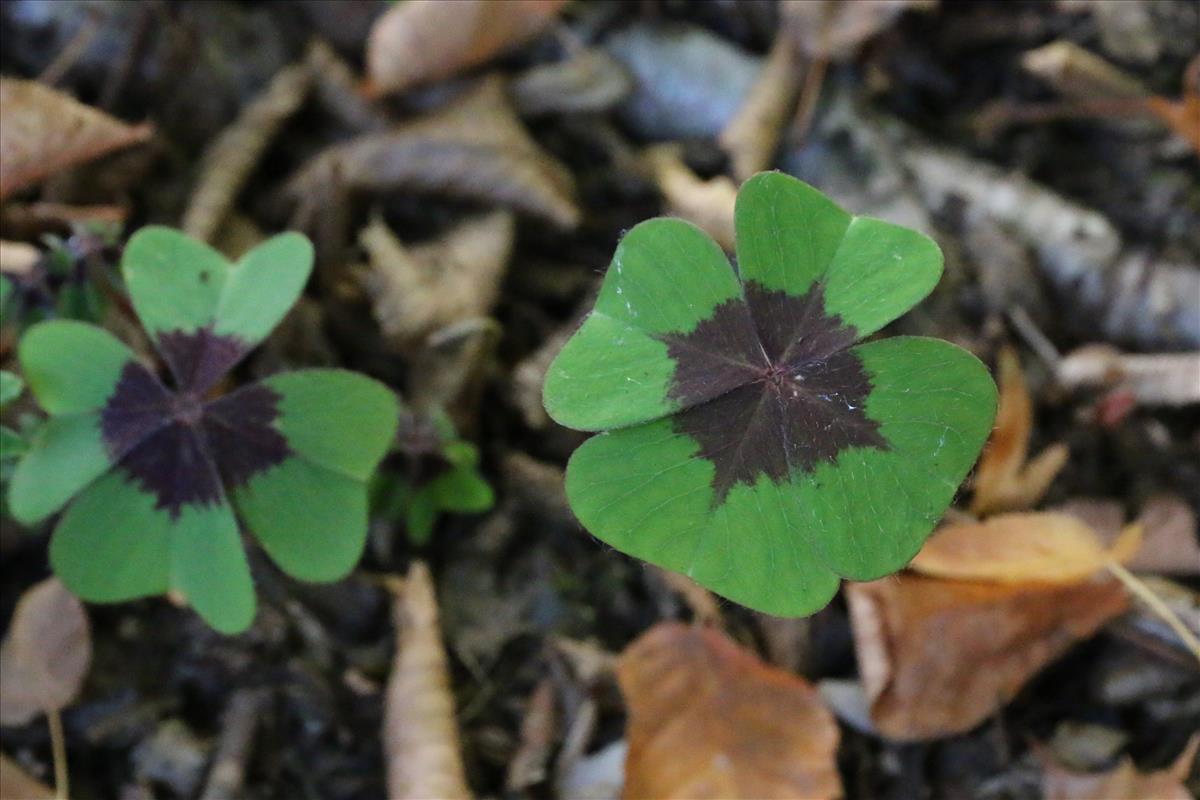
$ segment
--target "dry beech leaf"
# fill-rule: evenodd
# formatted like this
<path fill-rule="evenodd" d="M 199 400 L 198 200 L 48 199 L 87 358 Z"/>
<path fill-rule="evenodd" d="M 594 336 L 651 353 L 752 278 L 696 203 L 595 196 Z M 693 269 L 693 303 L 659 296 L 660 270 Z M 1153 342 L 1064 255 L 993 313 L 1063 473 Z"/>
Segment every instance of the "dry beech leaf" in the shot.
<path fill-rule="evenodd" d="M 388 797 L 394 800 L 425 800 L 429 798 L 464 800 L 471 797 L 462 764 L 453 697 L 450 690 L 447 662 L 438 621 L 438 608 L 428 567 L 421 562 L 414 562 L 395 599 L 393 613 L 397 634 L 397 647 L 386 691 L 384 719 L 384 747 L 387 770 Z"/>
<path fill-rule="evenodd" d="M 42 713 L 61 710 L 72 702 L 78 694 L 91 662 L 92 648 L 89 622 L 82 604 L 58 579 L 49 578 L 28 589 L 18 602 L 9 630 L 0 648 L 0 673 L 5 677 L 0 684 L 0 725 L 23 725 Z"/>
<path fill-rule="evenodd" d="M 959 734 L 981 723 L 1015 695 L 1030 678 L 1080 640 L 1088 637 L 1128 607 L 1128 595 L 1119 582 L 1109 579 L 1062 585 L 1038 583 L 1002 584 L 944 580 L 907 574 L 875 582 L 846 586 L 860 672 L 875 727 L 886 737 L 903 741 L 929 739 Z"/>
<path fill-rule="evenodd" d="M 625 798 L 834 798 L 843 792 L 835 762 L 839 729 L 815 688 L 799 677 L 770 666 L 717 630 L 662 622 L 634 642 L 620 657 L 617 674 L 629 711 Z"/>
<path fill-rule="evenodd" d="M 1124 354 L 1108 345 L 1087 345 L 1072 352 L 1061 359 L 1056 368 L 1056 380 L 1066 388 L 1099 387 L 1114 392 L 1127 393 L 1137 404 L 1176 406 L 1200 403 L 1200 352 L 1152 354 Z"/>
<path fill-rule="evenodd" d="M 401 91 L 415 85 L 449 77 L 467 68 L 484 62 L 507 49 L 531 38 L 551 24 L 566 0 L 455 0 L 408 0 L 395 5 L 374 22 L 367 42 L 366 63 L 372 94 Z"/>
<path fill-rule="evenodd" d="M 1200 736 L 1193 736 L 1183 752 L 1169 768 L 1160 771 L 1141 773 L 1126 755 L 1113 770 L 1102 773 L 1086 773 L 1076 772 L 1047 759 L 1044 754 L 1038 757 L 1043 761 L 1042 790 L 1045 800 L 1191 800 L 1192 796 L 1184 785 L 1200 747 Z"/>
<path fill-rule="evenodd" d="M 128 125 L 61 92 L 33 81 L 0 77 L 0 130 L 3 134 L 0 144 L 0 201 L 19 190 L 29 187 L 65 169 L 147 140 L 153 135 L 151 124 Z"/>
<path fill-rule="evenodd" d="M 360 243 L 368 253 L 371 269 L 363 277 L 364 286 L 371 297 L 376 317 L 385 336 L 400 347 L 421 340 L 434 331 L 456 322 L 487 315 L 496 301 L 515 238 L 515 220 L 510 212 L 497 211 L 466 221 L 432 242 L 406 247 L 378 216 L 359 234 Z"/>
<path fill-rule="evenodd" d="M 902 12 L 910 9 L 925 10 L 936 7 L 938 0 L 782 0 L 781 13 L 786 27 L 797 40 L 803 52 L 810 57 L 844 60 L 853 57 L 861 43 L 891 26 Z"/>
<path fill-rule="evenodd" d="M 1109 548 L 1098 533 L 1077 517 L 1066 513 L 1044 512 L 998 514 L 984 521 L 953 524 L 942 527 L 924 546 L 909 566 L 922 574 L 948 579 L 999 582 L 1041 581 L 1050 582 L 1079 582 L 1104 569 L 1109 561 L 1128 562 L 1141 545 L 1142 527 L 1137 524 L 1126 527 Z"/>
<path fill-rule="evenodd" d="M 1000 352 L 998 367 L 1000 396 L 995 428 L 980 460 L 973 483 L 974 493 L 970 509 L 977 516 L 1003 511 L 1025 510 L 1032 507 L 1039 501 L 1067 460 L 1069 452 L 1065 445 L 1057 444 L 1049 447 L 1026 464 L 1033 421 L 1032 403 L 1016 353 L 1009 347 Z"/>
<path fill-rule="evenodd" d="M 0 800 L 48 800 L 55 797 L 54 791 L 44 784 L 31 777 L 15 762 L 0 753 Z"/>
<path fill-rule="evenodd" d="M 390 131 L 367 134 L 323 150 L 289 181 L 289 194 L 298 199 L 327 194 L 326 187 L 335 184 L 349 190 L 382 191 L 403 190 L 447 195 L 505 206 L 547 220 L 562 227 L 574 227 L 581 217 L 575 201 L 573 177 L 566 167 L 538 147 L 512 111 L 499 78 L 486 79 L 447 106 Z"/>
<path fill-rule="evenodd" d="M 734 231 L 733 216 L 738 186 L 727 176 L 717 176 L 708 180 L 701 179 L 682 161 L 681 148 L 675 144 L 662 144 L 649 147 L 642 157 L 652 173 L 665 200 L 667 213 L 690 221 L 708 233 L 728 252 L 734 250 Z"/>

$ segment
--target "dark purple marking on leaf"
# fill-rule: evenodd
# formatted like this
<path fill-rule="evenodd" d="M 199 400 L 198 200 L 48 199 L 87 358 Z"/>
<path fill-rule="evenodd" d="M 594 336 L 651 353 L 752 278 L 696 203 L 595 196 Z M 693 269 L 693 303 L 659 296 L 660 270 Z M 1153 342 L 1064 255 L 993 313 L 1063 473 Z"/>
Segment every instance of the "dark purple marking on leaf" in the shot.
<path fill-rule="evenodd" d="M 157 377 L 139 363 L 131 361 L 124 367 L 112 394 L 101 411 L 101 433 L 109 455 L 116 462 L 148 437 L 166 425 L 169 419 L 173 396 Z"/>
<path fill-rule="evenodd" d="M 180 391 L 192 391 L 202 396 L 210 389 L 250 351 L 246 343 L 237 337 L 215 334 L 209 326 L 192 332 L 177 330 L 159 332 L 156 341 L 157 346 L 171 370 Z"/>
<path fill-rule="evenodd" d="M 206 506 L 222 502 L 222 484 L 230 490 L 246 484 L 251 478 L 288 458 L 292 454 L 285 437 L 272 425 L 279 413 L 280 394 L 266 386 L 256 383 L 208 403 L 197 390 L 172 392 L 140 364 L 132 363 L 125 367 L 101 414 L 101 434 L 109 454 L 128 477 L 157 499 L 155 506 L 177 519 L 185 505 Z"/>
<path fill-rule="evenodd" d="M 452 469 L 454 465 L 444 454 L 444 440 L 434 421 L 427 416 L 406 412 L 401 415 L 397 436 L 397 441 L 401 457 L 400 466 L 412 488 L 421 488 Z"/>
<path fill-rule="evenodd" d="M 279 393 L 264 384 L 252 384 L 208 404 L 203 417 L 203 429 L 225 485 L 231 488 L 243 486 L 256 475 L 286 460 L 292 453 L 285 437 L 271 424 L 278 417 Z"/>
<path fill-rule="evenodd" d="M 822 462 L 834 463 L 843 450 L 853 447 L 870 447 L 887 450 L 890 446 L 864 408 L 871 389 L 870 379 L 857 356 L 846 349 L 857 340 L 855 329 L 825 311 L 822 285 L 816 284 L 802 297 L 745 283 L 745 297 L 723 303 L 690 333 L 661 336 L 675 365 L 669 396 L 685 409 L 672 418 L 674 430 L 698 441 L 699 455 L 714 464 L 714 505 L 719 505 L 738 482 L 753 486 L 763 474 L 779 484 L 795 472 L 810 473 Z"/>
<path fill-rule="evenodd" d="M 156 508 L 166 510 L 173 520 L 178 519 L 184 506 L 211 506 L 219 504 L 223 497 L 219 475 L 200 430 L 194 425 L 172 421 L 125 456 L 117 467 L 139 484 L 142 490 L 156 497 Z"/>

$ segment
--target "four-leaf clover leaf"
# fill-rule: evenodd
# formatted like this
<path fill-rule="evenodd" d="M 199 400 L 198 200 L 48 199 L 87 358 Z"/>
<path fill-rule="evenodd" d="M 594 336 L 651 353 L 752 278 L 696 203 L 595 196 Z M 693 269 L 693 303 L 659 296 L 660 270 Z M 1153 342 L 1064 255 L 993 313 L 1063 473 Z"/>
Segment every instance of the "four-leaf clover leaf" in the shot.
<path fill-rule="evenodd" d="M 147 227 L 131 237 L 121 267 L 137 315 L 168 368 L 172 380 L 166 384 L 115 337 L 98 327 L 74 321 L 48 321 L 30 328 L 18 346 L 19 361 L 31 391 L 50 418 L 39 429 L 11 479 L 10 508 L 17 520 L 32 524 L 67 506 L 50 540 L 50 561 L 61 580 L 82 599 L 109 603 L 177 590 L 217 631 L 236 632 L 251 624 L 255 607 L 253 585 L 241 541 L 239 519 L 283 570 L 300 579 L 325 582 L 346 575 L 360 557 L 367 530 L 366 482 L 390 445 L 397 425 L 398 405 L 391 391 L 370 378 L 342 370 L 306 370 L 276 375 L 214 398 L 217 383 L 273 329 L 299 296 L 312 269 L 312 246 L 301 234 L 280 234 L 250 251 L 235 266 L 208 246 L 169 228 Z"/>
<path fill-rule="evenodd" d="M 908 310 L 930 292 L 941 276 L 942 256 L 935 242 L 917 232 L 878 220 L 850 215 L 814 188 L 780 173 L 763 173 L 747 181 L 738 194 L 735 216 L 737 271 L 707 234 L 680 219 L 654 219 L 635 226 L 620 242 L 591 312 L 551 365 L 544 387 L 545 408 L 556 421 L 574 429 L 601 432 L 575 451 L 567 469 L 566 490 L 572 507 L 585 528 L 621 551 L 688 575 L 706 587 L 746 606 L 777 615 L 803 615 L 826 605 L 842 578 L 872 580 L 903 567 L 921 546 L 980 452 L 995 417 L 996 389 L 985 367 L 968 352 L 941 340 L 901 336 L 856 344 Z"/>

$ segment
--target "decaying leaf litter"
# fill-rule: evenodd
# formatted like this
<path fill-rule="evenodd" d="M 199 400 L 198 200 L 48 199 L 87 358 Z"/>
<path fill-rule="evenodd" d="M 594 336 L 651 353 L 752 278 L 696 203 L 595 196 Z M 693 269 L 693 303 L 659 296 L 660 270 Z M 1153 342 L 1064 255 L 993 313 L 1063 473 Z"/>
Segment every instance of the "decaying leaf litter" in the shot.
<path fill-rule="evenodd" d="M 10 370 L 18 326 L 47 314 L 91 313 L 146 358 L 115 270 L 124 238 L 145 222 L 185 226 L 233 259 L 277 231 L 299 228 L 314 240 L 318 261 L 307 294 L 235 380 L 239 385 L 286 367 L 348 366 L 389 382 L 421 413 L 445 410 L 461 437 L 477 445 L 497 503 L 487 514 L 444 514 L 423 548 L 391 517 L 373 521 L 366 559 L 349 579 L 326 587 L 297 584 L 251 553 L 261 609 L 249 633 L 224 639 L 169 602 L 87 607 L 82 629 L 95 651 L 79 694 L 64 689 L 3 729 L 3 781 L 56 783 L 47 709 L 61 715 L 73 796 L 317 796 L 334 798 L 404 796 L 683 796 L 1012 797 L 1183 796 L 1198 789 L 1187 737 L 1200 725 L 1200 674 L 1180 634 L 1111 576 L 1110 563 L 1135 574 L 1184 626 L 1199 629 L 1197 519 L 1200 479 L 1200 243 L 1194 152 L 1200 13 L 1192 3 L 941 4 L 922 2 L 572 3 L 525 1 L 410 3 L 4 4 L 1 237 L 6 294 L 0 355 Z M 914 570 L 871 584 L 853 584 L 814 618 L 784 620 L 753 614 L 602 547 L 579 529 L 564 500 L 562 464 L 583 438 L 550 422 L 539 403 L 545 369 L 587 309 L 620 234 L 657 213 L 680 215 L 731 247 L 734 193 L 741 178 L 775 166 L 805 179 L 848 208 L 933 234 L 946 253 L 946 272 L 934 295 L 891 329 L 946 338 L 980 355 L 999 375 L 1003 401 L 993 444 Z M 6 659 L 35 659 L 61 644 L 23 634 L 18 615 L 45 574 L 45 531 L 19 531 L 6 519 L 0 539 Z M 679 741 L 661 707 L 676 690 L 655 672 L 670 662 L 685 687 L 732 681 L 737 691 L 694 707 L 696 737 L 714 714 L 727 723 L 719 738 Z M 728 776 L 670 772 L 700 745 L 732 763 Z M 764 759 L 793 733 L 774 714 L 789 702 L 816 716 L 790 751 Z M 14 426 L 32 407 L 20 397 L 3 411 Z M 48 686 L 14 687 L 25 706 Z"/>

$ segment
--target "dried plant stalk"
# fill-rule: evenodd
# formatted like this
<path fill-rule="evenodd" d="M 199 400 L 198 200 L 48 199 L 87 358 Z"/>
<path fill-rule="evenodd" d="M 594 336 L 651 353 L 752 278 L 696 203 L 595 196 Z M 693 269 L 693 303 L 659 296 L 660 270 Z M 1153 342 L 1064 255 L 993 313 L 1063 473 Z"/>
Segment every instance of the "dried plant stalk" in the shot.
<path fill-rule="evenodd" d="M 397 650 L 387 688 L 384 727 L 384 744 L 387 769 L 388 797 L 394 800 L 424 800 L 429 797 L 450 800 L 469 800 L 471 794 L 466 782 L 460 751 L 454 704 L 449 683 L 446 657 L 439 629 L 437 604 L 429 571 L 425 564 L 415 561 L 395 599 L 393 613 L 397 634 Z"/>

